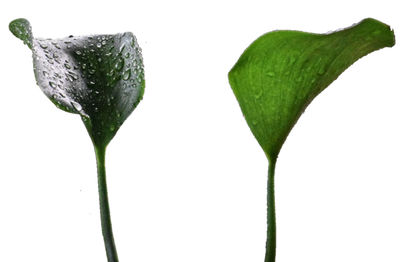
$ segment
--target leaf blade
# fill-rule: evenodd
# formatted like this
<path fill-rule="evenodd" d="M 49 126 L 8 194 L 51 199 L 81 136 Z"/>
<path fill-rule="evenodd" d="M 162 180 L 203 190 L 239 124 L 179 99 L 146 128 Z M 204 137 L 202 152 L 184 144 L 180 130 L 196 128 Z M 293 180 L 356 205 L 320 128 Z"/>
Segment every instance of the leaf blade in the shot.
<path fill-rule="evenodd" d="M 58 107 L 67 112 L 79 114 L 82 118 L 87 130 L 95 145 L 104 147 L 109 143 L 125 120 L 136 107 L 143 97 L 145 85 L 143 60 L 140 48 L 134 35 L 128 32 L 123 34 L 86 36 L 76 37 L 71 36 L 61 39 L 47 39 L 33 38 L 29 22 L 25 19 L 16 19 L 10 23 L 10 30 L 28 45 L 32 51 L 35 77 L 38 85 L 48 98 Z"/>
<path fill-rule="evenodd" d="M 355 61 L 373 51 L 386 47 L 391 47 L 395 43 L 394 34 L 390 27 L 376 20 L 368 18 L 349 28 L 329 34 L 316 34 L 297 31 L 273 31 L 262 36 L 252 43 L 244 52 L 229 73 L 229 82 L 241 108 L 248 125 L 269 159 L 276 159 L 282 146 L 291 130 L 309 103 Z"/>

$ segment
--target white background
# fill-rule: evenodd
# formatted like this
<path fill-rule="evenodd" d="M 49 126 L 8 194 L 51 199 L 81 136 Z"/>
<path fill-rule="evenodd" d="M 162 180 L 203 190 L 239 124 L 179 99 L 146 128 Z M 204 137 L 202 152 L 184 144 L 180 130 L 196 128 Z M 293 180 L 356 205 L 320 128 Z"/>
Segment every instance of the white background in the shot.
<path fill-rule="evenodd" d="M 131 31 L 136 35 L 143 51 L 147 84 L 144 99 L 123 126 L 109 146 L 106 158 L 113 225 L 120 261 L 215 262 L 261 262 L 264 258 L 266 222 L 266 186 L 267 160 L 247 126 L 228 82 L 227 73 L 247 46 L 259 36 L 271 30 L 290 29 L 321 33 L 349 26 L 367 17 L 373 17 L 392 26 L 396 32 L 400 32 L 400 16 L 396 0 L 364 1 L 248 1 L 70 1 L 1 1 L 0 18 L 1 49 L 0 54 L 1 89 L 0 118 L 0 262 L 71 262 L 106 261 L 100 227 L 95 160 L 91 142 L 78 116 L 58 110 L 35 85 L 30 50 L 8 31 L 8 23 L 15 18 L 24 17 L 30 20 L 35 37 L 56 38 L 68 36 Z M 348 69 L 310 105 L 287 139 L 279 157 L 276 173 L 277 222 L 278 230 L 277 262 L 377 262 L 400 262 L 400 133 L 399 46 L 378 51 L 363 58 Z"/>

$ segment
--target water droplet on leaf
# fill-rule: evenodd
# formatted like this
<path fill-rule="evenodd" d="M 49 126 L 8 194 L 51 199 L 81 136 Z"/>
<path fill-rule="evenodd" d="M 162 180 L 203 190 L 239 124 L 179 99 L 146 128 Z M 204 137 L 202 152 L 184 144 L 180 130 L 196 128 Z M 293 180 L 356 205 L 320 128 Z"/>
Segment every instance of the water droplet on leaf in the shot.
<path fill-rule="evenodd" d="M 44 43 L 39 43 L 39 44 L 42 49 L 46 49 L 49 47 Z"/>
<path fill-rule="evenodd" d="M 124 65 L 124 60 L 120 58 L 119 58 L 116 63 L 115 66 L 115 68 L 117 71 L 121 71 Z"/>
<path fill-rule="evenodd" d="M 130 69 L 128 69 L 124 72 L 123 76 L 123 80 L 125 80 L 125 81 L 129 79 L 131 74 L 131 73 Z"/>
<path fill-rule="evenodd" d="M 82 111 L 82 106 L 79 104 L 73 101 L 71 101 L 71 104 L 73 107 L 74 108 L 79 112 Z"/>
<path fill-rule="evenodd" d="M 49 81 L 49 85 L 53 88 L 56 88 L 57 85 L 55 85 L 57 84 L 51 81 Z"/>

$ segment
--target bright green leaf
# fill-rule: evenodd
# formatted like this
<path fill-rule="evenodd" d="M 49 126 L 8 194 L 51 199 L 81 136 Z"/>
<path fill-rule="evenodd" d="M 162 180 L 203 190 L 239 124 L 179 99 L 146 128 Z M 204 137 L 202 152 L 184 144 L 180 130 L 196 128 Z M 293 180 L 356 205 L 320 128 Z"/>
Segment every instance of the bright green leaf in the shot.
<path fill-rule="evenodd" d="M 268 222 L 266 252 L 265 262 L 275 262 L 276 236 L 274 178 L 276 160 L 283 144 L 291 130 L 310 102 L 342 73 L 348 67 L 360 58 L 376 50 L 386 47 L 392 47 L 395 43 L 394 34 L 390 27 L 376 20 L 369 18 L 349 28 L 327 34 L 315 34 L 296 31 L 274 31 L 261 36 L 249 46 L 229 73 L 229 81 L 246 120 L 255 137 L 269 159 L 267 210 Z"/>
<path fill-rule="evenodd" d="M 386 47 L 391 47 L 395 43 L 394 34 L 390 27 L 376 20 L 368 18 L 358 24 L 346 29 L 327 34 L 316 34 L 297 31 L 273 31 L 262 36 L 252 43 L 241 56 L 229 74 L 229 80 L 250 129 L 265 152 L 270 159 L 276 158 L 287 136 L 309 103 L 347 68 L 357 60 L 373 51 Z"/>

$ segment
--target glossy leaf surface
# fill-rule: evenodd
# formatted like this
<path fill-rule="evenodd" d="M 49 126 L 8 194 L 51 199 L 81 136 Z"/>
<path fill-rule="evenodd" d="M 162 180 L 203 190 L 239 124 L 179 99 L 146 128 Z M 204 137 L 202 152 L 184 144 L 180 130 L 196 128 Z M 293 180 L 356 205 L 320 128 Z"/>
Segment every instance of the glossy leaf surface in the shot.
<path fill-rule="evenodd" d="M 394 34 L 390 27 L 376 20 L 370 18 L 362 21 L 358 24 L 346 29 L 327 34 L 317 34 L 295 31 L 273 31 L 262 36 L 255 41 L 246 49 L 230 72 L 229 79 L 232 88 L 247 122 L 254 135 L 270 160 L 276 160 L 280 150 L 287 136 L 309 103 L 347 68 L 357 60 L 373 51 L 386 47 L 391 47 L 395 44 Z"/>
<path fill-rule="evenodd" d="M 37 83 L 48 98 L 58 107 L 63 110 L 80 115 L 93 142 L 95 150 L 97 163 L 101 225 L 108 262 L 119 262 L 113 235 L 107 189 L 105 162 L 106 147 L 122 124 L 135 108 L 143 96 L 144 88 L 144 74 L 141 50 L 133 34 L 127 33 L 112 35 L 98 35 L 78 37 L 70 36 L 63 39 L 42 39 L 33 37 L 30 24 L 26 19 L 16 19 L 10 23 L 9 27 L 11 32 L 25 43 L 32 50 L 33 56 L 34 71 Z"/>
<path fill-rule="evenodd" d="M 24 41 L 32 51 L 35 77 L 39 86 L 49 99 L 59 108 L 69 112 L 80 114 L 95 145 L 99 147 L 105 147 L 114 136 L 121 125 L 135 108 L 143 96 L 145 83 L 144 78 L 143 61 L 140 48 L 135 37 L 132 33 L 127 33 L 112 35 L 98 35 L 77 37 L 71 36 L 61 39 L 49 39 L 33 38 L 29 22 L 24 19 L 17 19 L 10 23 L 10 29 L 14 35 Z"/>

